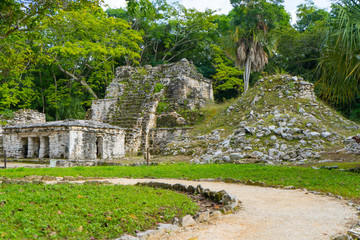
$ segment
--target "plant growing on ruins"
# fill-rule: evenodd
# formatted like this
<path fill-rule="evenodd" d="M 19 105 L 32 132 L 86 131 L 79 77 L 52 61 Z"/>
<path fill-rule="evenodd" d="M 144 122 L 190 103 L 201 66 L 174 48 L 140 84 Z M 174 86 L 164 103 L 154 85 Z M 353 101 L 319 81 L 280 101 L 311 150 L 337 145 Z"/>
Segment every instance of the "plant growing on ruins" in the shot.
<path fill-rule="evenodd" d="M 162 91 L 161 90 L 165 87 L 162 83 L 156 83 L 155 86 L 154 93 L 158 93 Z"/>
<path fill-rule="evenodd" d="M 170 103 L 166 102 L 164 98 L 162 101 L 160 101 L 157 107 L 156 112 L 159 114 L 166 112 L 168 112 L 170 109 Z"/>
<path fill-rule="evenodd" d="M 141 76 L 143 76 L 147 75 L 147 71 L 144 67 L 140 67 L 137 69 L 137 73 Z"/>
<path fill-rule="evenodd" d="M 12 110 L 8 109 L 3 109 L 5 110 L 0 111 L 0 118 L 10 119 L 14 117 L 14 112 Z"/>

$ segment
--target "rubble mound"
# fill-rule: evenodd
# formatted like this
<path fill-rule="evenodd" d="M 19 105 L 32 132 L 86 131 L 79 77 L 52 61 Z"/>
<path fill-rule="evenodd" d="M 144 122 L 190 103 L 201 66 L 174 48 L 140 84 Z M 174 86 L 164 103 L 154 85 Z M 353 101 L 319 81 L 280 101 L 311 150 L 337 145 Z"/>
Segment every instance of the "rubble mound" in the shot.
<path fill-rule="evenodd" d="M 321 101 L 316 99 L 313 89 L 313 84 L 305 81 L 301 78 L 287 75 L 278 75 L 270 77 L 266 77 L 260 80 L 256 85 L 234 102 L 226 109 L 215 116 L 207 123 L 209 134 L 198 136 L 193 136 L 191 140 L 181 143 L 173 143 L 172 152 L 186 152 L 197 147 L 205 142 L 210 143 L 201 151 L 195 150 L 193 162 L 199 163 L 204 162 L 247 162 L 249 159 L 256 162 L 262 162 L 272 164 L 278 164 L 292 162 L 302 163 L 321 158 L 322 153 L 344 149 L 347 145 L 347 151 L 354 151 L 354 146 L 360 148 L 352 137 L 359 133 L 359 126 L 353 122 L 346 119 Z"/>

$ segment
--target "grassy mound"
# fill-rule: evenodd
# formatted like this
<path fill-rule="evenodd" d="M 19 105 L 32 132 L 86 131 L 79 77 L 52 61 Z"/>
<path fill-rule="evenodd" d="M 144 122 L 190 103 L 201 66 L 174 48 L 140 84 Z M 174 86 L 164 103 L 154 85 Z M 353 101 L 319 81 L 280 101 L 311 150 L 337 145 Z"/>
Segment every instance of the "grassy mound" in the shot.
<path fill-rule="evenodd" d="M 194 127 L 192 141 L 174 143 L 168 148 L 172 149 L 166 154 L 171 155 L 175 153 L 187 153 L 202 156 L 198 160 L 204 162 L 230 161 L 228 157 L 233 153 L 237 153 L 237 160 L 248 158 L 252 159 L 257 158 L 263 162 L 281 164 L 290 162 L 307 163 L 308 161 L 321 159 L 324 152 L 334 152 L 348 146 L 347 138 L 359 134 L 359 126 L 353 122 L 346 119 L 323 102 L 315 97 L 312 84 L 305 82 L 303 79 L 286 75 L 278 75 L 262 79 L 245 94 L 238 99 L 221 105 L 211 106 L 203 111 L 207 113 L 204 122 Z"/>
<path fill-rule="evenodd" d="M 358 126 L 353 122 L 346 119 L 322 101 L 314 96 L 311 98 L 307 98 L 302 95 L 303 90 L 299 89 L 300 82 L 304 82 L 302 78 L 296 78 L 286 75 L 276 75 L 262 79 L 246 93 L 237 99 L 227 103 L 213 106 L 208 110 L 204 110 L 207 116 L 205 122 L 195 127 L 195 134 L 207 134 L 216 129 L 223 128 L 226 132 L 230 133 L 237 128 L 240 122 L 245 121 L 256 123 L 263 119 L 264 124 L 272 124 L 277 123 L 274 119 L 276 114 L 286 115 L 300 119 L 299 123 L 293 123 L 299 127 L 316 129 L 326 128 L 334 132 L 349 136 L 360 132 Z M 309 122 L 316 126 L 306 127 Z M 289 122 L 286 118 L 282 122 Z M 277 113 L 273 114 L 274 110 Z M 301 107 L 303 110 L 299 111 Z"/>
<path fill-rule="evenodd" d="M 34 239 L 38 238 L 75 239 L 110 239 L 118 237 L 125 233 L 134 234 L 136 230 L 142 231 L 154 227 L 157 223 L 171 221 L 175 216 L 179 217 L 188 214 L 194 214 L 199 207 L 187 197 L 177 193 L 169 191 L 144 187 L 109 185 L 73 185 L 69 184 L 55 185 L 43 185 L 27 184 L 23 185 L 11 184 L 7 185 L 3 184 L 0 188 L 0 237 L 6 239 Z"/>

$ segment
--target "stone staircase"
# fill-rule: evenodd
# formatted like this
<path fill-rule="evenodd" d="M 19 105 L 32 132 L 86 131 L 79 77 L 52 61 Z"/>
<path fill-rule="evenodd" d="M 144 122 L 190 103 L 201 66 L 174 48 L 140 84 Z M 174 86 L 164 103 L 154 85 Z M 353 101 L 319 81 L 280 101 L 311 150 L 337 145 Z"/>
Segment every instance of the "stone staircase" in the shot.
<path fill-rule="evenodd" d="M 165 113 L 180 112 L 186 110 L 192 110 L 204 107 L 213 100 L 212 81 L 205 78 L 197 72 L 196 67 L 185 59 L 175 63 L 160 65 L 153 67 L 149 65 L 138 67 L 125 66 L 117 68 L 115 77 L 106 89 L 106 95 L 105 99 L 93 101 L 91 109 L 88 114 L 88 118 L 94 121 L 104 122 L 127 129 L 127 133 L 125 143 L 127 154 L 144 152 L 149 145 L 150 128 L 151 129 L 156 127 L 156 110 L 160 102 L 161 107 L 160 110 Z"/>
<path fill-rule="evenodd" d="M 125 83 L 118 83 L 119 85 L 124 84 L 122 87 L 122 93 L 118 98 L 117 102 L 111 106 L 105 121 L 113 125 L 128 129 L 127 132 L 125 142 L 126 140 L 127 153 L 136 153 L 145 151 L 149 144 L 149 136 L 150 130 L 156 126 L 156 118 L 155 113 L 159 101 L 163 95 L 163 91 L 155 92 L 156 80 L 144 77 L 146 78 L 139 78 L 138 80 Z"/>

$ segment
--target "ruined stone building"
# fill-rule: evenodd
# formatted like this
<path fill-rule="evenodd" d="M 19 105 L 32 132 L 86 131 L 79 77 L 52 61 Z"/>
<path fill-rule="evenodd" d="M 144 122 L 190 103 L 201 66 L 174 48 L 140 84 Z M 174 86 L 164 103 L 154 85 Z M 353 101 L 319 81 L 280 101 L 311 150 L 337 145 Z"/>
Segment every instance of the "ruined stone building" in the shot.
<path fill-rule="evenodd" d="M 2 116 L 0 116 L 0 156 L 2 159 L 4 150 L 3 145 L 3 129 L 5 126 L 9 126 L 22 125 L 36 123 L 45 123 L 46 121 L 45 114 L 39 112 L 34 110 L 26 109 L 22 109 L 15 112 L 12 117 L 6 116 L 8 117 Z"/>
<path fill-rule="evenodd" d="M 120 158 L 125 156 L 125 151 L 124 144 L 125 134 L 124 130 L 118 127 L 107 124 L 92 121 L 78 120 L 67 120 L 63 121 L 57 121 L 44 123 L 10 126 L 4 128 L 4 146 L 9 157 L 18 158 L 45 158 L 60 159 L 83 160 L 110 159 Z"/>
<path fill-rule="evenodd" d="M 88 120 L 70 120 L 51 122 L 45 122 L 45 114 L 41 118 L 33 117 L 36 121 L 19 121 L 4 128 L 0 132 L 4 140 L 3 144 L 9 157 L 18 158 L 43 158 L 81 160 L 112 159 L 124 157 L 126 153 L 138 154 L 151 146 L 163 147 L 169 141 L 182 136 L 188 132 L 189 128 L 183 126 L 190 126 L 196 122 L 199 116 L 198 109 L 213 101 L 212 82 L 199 74 L 193 64 L 184 59 L 177 63 L 161 65 L 154 67 L 148 66 L 136 68 L 132 67 L 119 67 L 116 72 L 116 77 L 108 87 L 106 93 L 107 98 L 93 101 Z"/>
<path fill-rule="evenodd" d="M 97 100 L 93 100 L 90 116 L 91 120 L 103 122 L 118 126 L 126 129 L 126 152 L 137 153 L 143 151 L 153 142 L 158 143 L 166 141 L 184 132 L 183 126 L 190 126 L 197 121 L 197 110 L 213 101 L 213 96 L 212 81 L 203 77 L 200 73 L 197 72 L 196 67 L 185 59 L 179 62 L 171 64 L 160 65 L 155 67 L 147 66 L 138 68 L 130 67 L 119 67 L 116 73 L 116 77 L 112 82 L 107 89 L 105 99 Z"/>

